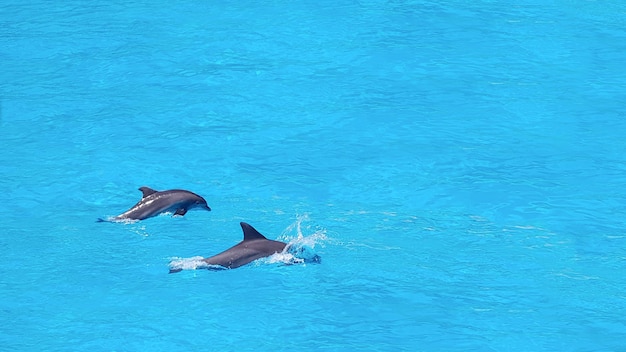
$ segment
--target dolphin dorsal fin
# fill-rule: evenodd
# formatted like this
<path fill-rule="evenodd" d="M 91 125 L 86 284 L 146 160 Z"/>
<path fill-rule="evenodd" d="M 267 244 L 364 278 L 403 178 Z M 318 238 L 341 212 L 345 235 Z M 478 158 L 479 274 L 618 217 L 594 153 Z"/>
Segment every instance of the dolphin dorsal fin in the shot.
<path fill-rule="evenodd" d="M 157 192 L 159 192 L 155 190 L 145 186 L 141 187 L 139 189 L 143 194 L 142 198 L 144 198 L 148 196 Z"/>
<path fill-rule="evenodd" d="M 260 233 L 254 228 L 250 225 L 244 222 L 241 222 L 240 224 L 243 230 L 244 236 L 243 242 L 244 241 L 259 239 L 265 239 L 267 238 Z"/>

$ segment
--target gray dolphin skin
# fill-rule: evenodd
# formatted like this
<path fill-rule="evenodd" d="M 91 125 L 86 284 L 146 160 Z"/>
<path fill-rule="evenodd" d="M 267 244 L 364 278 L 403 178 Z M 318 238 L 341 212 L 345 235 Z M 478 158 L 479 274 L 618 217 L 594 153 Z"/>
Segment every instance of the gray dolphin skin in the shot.
<path fill-rule="evenodd" d="M 227 269 L 232 269 L 240 267 L 249 263 L 257 259 L 270 256 L 276 253 L 280 253 L 286 248 L 287 244 L 279 241 L 269 240 L 250 225 L 242 221 L 240 224 L 242 228 L 244 237 L 242 241 L 236 245 L 214 256 L 203 259 L 204 262 L 210 265 L 220 266 Z M 171 269 L 170 273 L 180 272 L 183 269 Z"/>
<path fill-rule="evenodd" d="M 111 221 L 115 221 L 127 219 L 134 220 L 143 220 L 160 214 L 166 212 L 174 212 L 174 215 L 184 216 L 188 210 L 197 208 L 209 211 L 211 210 L 205 199 L 198 195 L 189 191 L 177 189 L 162 191 L 157 191 L 146 186 L 138 188 L 143 194 L 141 200 L 131 208 L 125 212 L 111 219 Z M 107 220 L 98 219 L 99 222 Z"/>

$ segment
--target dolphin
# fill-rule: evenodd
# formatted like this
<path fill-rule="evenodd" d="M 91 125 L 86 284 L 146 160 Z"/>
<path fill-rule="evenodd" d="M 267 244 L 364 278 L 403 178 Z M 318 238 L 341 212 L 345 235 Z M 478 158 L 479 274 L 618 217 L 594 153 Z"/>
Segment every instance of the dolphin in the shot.
<path fill-rule="evenodd" d="M 232 269 L 240 267 L 249 263 L 257 259 L 270 256 L 274 254 L 283 252 L 287 244 L 279 241 L 269 240 L 250 225 L 242 221 L 240 224 L 242 228 L 244 237 L 242 241 L 236 245 L 214 256 L 202 259 L 203 262 L 209 265 L 218 266 L 227 269 Z M 170 273 L 180 272 L 182 269 L 177 268 L 170 269 Z"/>
<path fill-rule="evenodd" d="M 177 189 L 162 191 L 157 191 L 146 186 L 138 188 L 143 194 L 141 200 L 127 211 L 117 216 L 113 217 L 110 221 L 117 221 L 126 219 L 135 220 L 141 220 L 158 215 L 165 212 L 174 212 L 174 215 L 184 216 L 190 209 L 198 208 L 212 211 L 205 199 L 198 195 L 189 191 Z M 98 218 L 98 222 L 107 221 Z"/>

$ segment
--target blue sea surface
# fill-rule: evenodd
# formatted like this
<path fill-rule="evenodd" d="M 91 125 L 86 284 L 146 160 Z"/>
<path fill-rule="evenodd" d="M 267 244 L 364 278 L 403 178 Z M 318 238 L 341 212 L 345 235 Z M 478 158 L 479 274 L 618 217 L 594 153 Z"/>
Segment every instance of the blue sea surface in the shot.
<path fill-rule="evenodd" d="M 0 2 L 0 351 L 316 351 L 625 351 L 626 341 L 626 3 L 582 1 L 259 1 L 16 1 Z M 248 222 L 269 238 L 298 244 L 322 258 L 321 263 L 300 263 L 276 255 L 233 270 L 193 270 L 194 259 L 218 253 L 242 240 L 240 221 Z M 191 211 L 183 217 L 159 216 L 139 222 L 95 223 L 97 218 L 118 215 L 140 200 L 140 185 L 160 190 L 182 188 L 202 195 L 214 211 Z M 186 270 L 169 275 L 169 268 L 182 262 Z"/>

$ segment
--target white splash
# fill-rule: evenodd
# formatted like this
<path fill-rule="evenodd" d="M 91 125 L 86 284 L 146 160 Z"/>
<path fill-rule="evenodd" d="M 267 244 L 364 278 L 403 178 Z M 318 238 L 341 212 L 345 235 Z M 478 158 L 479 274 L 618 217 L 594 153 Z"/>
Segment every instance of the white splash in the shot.
<path fill-rule="evenodd" d="M 270 263 L 296 264 L 309 262 L 316 263 L 321 263 L 321 257 L 316 253 L 315 248 L 318 245 L 323 247 L 327 238 L 325 229 L 313 229 L 308 226 L 303 226 L 304 222 L 309 221 L 309 214 L 297 215 L 296 221 L 287 227 L 281 234 L 278 239 L 288 243 L 283 252 L 266 258 Z M 305 232 L 314 231 L 309 235 L 305 235 L 303 231 L 304 227 Z"/>
<path fill-rule="evenodd" d="M 115 216 L 108 216 L 104 218 L 99 218 L 98 222 L 111 222 L 115 223 L 132 224 L 139 222 L 140 220 L 135 219 L 123 218 L 119 218 Z"/>
<path fill-rule="evenodd" d="M 281 240 L 290 244 L 301 244 L 308 245 L 312 247 L 319 243 L 320 244 L 327 240 L 326 231 L 327 230 L 318 228 L 313 229 L 309 226 L 304 226 L 305 232 L 313 232 L 312 234 L 305 236 L 303 232 L 303 223 L 310 220 L 309 215 L 306 213 L 301 215 L 297 215 L 295 221 L 290 225 L 278 236 L 278 240 Z"/>
<path fill-rule="evenodd" d="M 170 258 L 169 268 L 173 271 L 187 270 L 206 269 L 213 269 L 220 266 L 210 265 L 203 261 L 204 258 L 201 256 L 194 256 L 196 257 L 184 258 L 176 257 Z"/>

